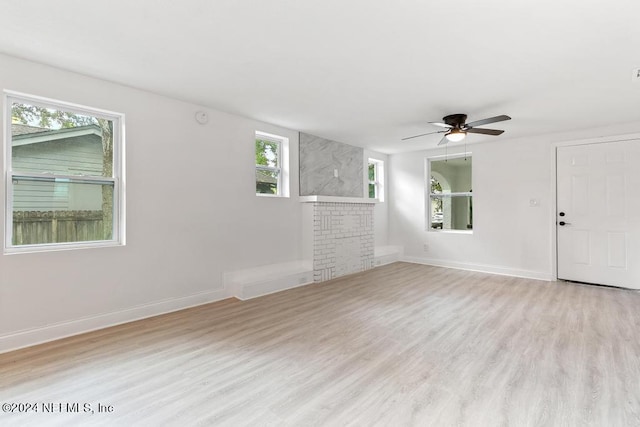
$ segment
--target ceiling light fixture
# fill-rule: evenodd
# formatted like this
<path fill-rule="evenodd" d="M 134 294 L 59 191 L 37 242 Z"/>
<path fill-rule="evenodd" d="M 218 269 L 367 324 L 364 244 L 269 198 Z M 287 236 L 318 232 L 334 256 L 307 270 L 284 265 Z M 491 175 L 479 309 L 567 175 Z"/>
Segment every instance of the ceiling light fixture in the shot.
<path fill-rule="evenodd" d="M 451 142 L 458 142 L 463 140 L 466 136 L 466 132 L 456 128 L 454 128 L 445 135 L 446 139 Z"/>

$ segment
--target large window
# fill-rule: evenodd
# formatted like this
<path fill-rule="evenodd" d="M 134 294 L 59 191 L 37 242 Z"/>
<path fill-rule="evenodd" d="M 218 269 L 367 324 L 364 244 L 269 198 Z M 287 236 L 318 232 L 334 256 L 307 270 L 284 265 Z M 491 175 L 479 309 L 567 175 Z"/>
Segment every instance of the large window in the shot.
<path fill-rule="evenodd" d="M 41 98 L 11 93 L 6 93 L 7 128 L 5 137 L 6 157 L 6 215 L 5 252 L 22 252 L 40 250 L 113 245 L 124 244 L 121 161 L 123 141 L 123 115 Z"/>
<path fill-rule="evenodd" d="M 275 135 L 262 132 L 256 132 L 255 136 L 256 194 L 269 196 L 288 196 L 287 165 L 288 139 Z"/>
<path fill-rule="evenodd" d="M 384 201 L 384 162 L 380 160 L 370 158 L 368 161 L 368 198 L 374 199 L 378 199 L 380 201 Z"/>
<path fill-rule="evenodd" d="M 432 158 L 427 160 L 427 178 L 426 186 L 428 195 L 427 218 L 428 229 L 435 230 L 448 230 L 469 231 L 473 229 L 472 167 L 472 159 L 469 154 L 462 157 Z"/>

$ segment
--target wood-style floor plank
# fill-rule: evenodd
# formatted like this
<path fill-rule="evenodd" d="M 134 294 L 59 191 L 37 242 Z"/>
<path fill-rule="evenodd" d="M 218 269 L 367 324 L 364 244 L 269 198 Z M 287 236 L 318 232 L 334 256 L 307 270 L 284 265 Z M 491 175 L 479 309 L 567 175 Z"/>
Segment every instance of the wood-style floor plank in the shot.
<path fill-rule="evenodd" d="M 302 426 L 640 426 L 640 294 L 632 291 L 574 284 L 538 281 L 403 263 L 397 263 L 350 276 L 247 301 L 227 300 L 0 355 L 0 403 L 37 403 L 40 412 L 0 414 L 0 425 L 88 425 L 157 426 L 161 425 Z M 79 403 L 80 413 L 42 413 L 42 403 Z M 98 404 L 113 406 L 113 413 L 81 413 L 85 402 L 96 412 Z"/>

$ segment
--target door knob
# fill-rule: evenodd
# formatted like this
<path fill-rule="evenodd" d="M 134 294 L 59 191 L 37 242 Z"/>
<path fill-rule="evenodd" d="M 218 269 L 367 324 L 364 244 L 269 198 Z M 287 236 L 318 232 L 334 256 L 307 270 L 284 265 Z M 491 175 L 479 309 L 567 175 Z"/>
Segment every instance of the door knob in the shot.
<path fill-rule="evenodd" d="M 569 225 L 571 224 L 564 221 L 560 221 L 558 224 L 561 226 Z"/>

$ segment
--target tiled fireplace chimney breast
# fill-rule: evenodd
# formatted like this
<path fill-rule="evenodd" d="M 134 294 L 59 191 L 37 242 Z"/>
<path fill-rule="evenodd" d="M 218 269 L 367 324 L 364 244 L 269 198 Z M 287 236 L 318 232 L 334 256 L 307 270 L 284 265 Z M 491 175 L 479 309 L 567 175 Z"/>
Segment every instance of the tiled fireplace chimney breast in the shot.
<path fill-rule="evenodd" d="M 374 200 L 364 198 L 365 186 L 365 162 L 364 149 L 300 132 L 300 191 L 301 201 L 306 202 L 303 218 L 305 233 L 305 256 L 313 259 L 314 283 L 373 268 L 374 263 Z"/>

